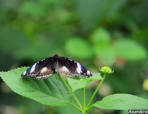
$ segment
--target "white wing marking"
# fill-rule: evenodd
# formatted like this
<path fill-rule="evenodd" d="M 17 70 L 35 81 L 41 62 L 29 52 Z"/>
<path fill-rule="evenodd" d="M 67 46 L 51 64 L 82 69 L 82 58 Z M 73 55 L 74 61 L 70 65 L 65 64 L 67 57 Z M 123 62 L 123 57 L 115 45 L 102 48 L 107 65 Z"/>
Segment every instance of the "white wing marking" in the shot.
<path fill-rule="evenodd" d="M 30 72 L 31 73 L 33 73 L 35 70 L 36 64 L 34 64 L 31 69 Z"/>
<path fill-rule="evenodd" d="M 80 63 L 77 63 L 77 67 L 76 71 L 80 74 L 82 72 Z"/>

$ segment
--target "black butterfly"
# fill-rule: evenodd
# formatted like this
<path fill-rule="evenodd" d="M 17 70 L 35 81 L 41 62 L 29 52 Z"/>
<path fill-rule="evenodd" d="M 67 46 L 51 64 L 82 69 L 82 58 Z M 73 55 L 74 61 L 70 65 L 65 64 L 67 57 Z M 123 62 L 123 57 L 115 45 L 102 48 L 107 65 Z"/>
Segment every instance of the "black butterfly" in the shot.
<path fill-rule="evenodd" d="M 29 68 L 23 73 L 21 74 L 22 78 L 24 78 L 28 76 L 33 77 L 39 80 L 40 79 L 45 79 L 52 75 L 53 73 L 57 73 L 61 75 L 65 75 L 70 77 L 81 76 L 85 76 L 89 77 L 92 76 L 91 72 L 84 67 L 84 66 L 77 62 L 69 58 L 63 57 L 57 56 L 59 55 L 55 55 L 52 57 L 50 57 L 40 61 L 36 63 Z"/>

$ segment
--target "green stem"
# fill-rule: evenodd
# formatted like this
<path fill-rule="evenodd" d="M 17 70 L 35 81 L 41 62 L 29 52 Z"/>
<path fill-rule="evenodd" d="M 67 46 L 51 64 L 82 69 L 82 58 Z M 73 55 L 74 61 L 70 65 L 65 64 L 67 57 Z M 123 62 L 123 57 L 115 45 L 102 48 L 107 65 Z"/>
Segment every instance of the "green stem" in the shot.
<path fill-rule="evenodd" d="M 86 114 L 86 110 L 85 103 L 85 86 L 83 89 L 83 105 L 82 114 Z"/>
<path fill-rule="evenodd" d="M 76 95 L 74 94 L 69 86 L 63 78 L 61 77 L 62 80 L 64 84 L 68 90 L 75 100 L 78 105 L 79 105 L 81 111 L 82 107 L 82 106 Z"/>
<path fill-rule="evenodd" d="M 83 109 L 82 114 L 86 114 L 86 110 L 84 110 Z"/>
<path fill-rule="evenodd" d="M 85 88 L 83 88 L 83 108 L 85 108 Z"/>
<path fill-rule="evenodd" d="M 95 90 L 90 99 L 87 105 L 87 111 L 90 105 L 91 108 L 90 104 L 92 103 L 92 102 L 96 94 L 100 88 L 106 77 L 106 75 L 104 75 L 103 79 L 102 79 Z"/>
<path fill-rule="evenodd" d="M 87 110 L 91 110 L 89 109 L 93 108 L 93 105 L 91 105 L 87 107 Z"/>

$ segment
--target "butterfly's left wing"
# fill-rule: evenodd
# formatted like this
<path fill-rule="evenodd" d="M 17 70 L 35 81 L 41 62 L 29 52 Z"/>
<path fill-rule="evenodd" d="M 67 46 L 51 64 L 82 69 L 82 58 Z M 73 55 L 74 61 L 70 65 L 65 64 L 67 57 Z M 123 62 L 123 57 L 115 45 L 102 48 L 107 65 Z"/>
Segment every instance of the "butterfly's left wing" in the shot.
<path fill-rule="evenodd" d="M 21 74 L 22 78 L 24 78 L 28 76 L 33 77 L 39 80 L 39 79 L 43 79 L 47 78 L 53 74 L 54 72 L 54 65 L 55 61 L 54 61 L 53 57 L 48 57 L 50 58 L 47 58 L 36 63 L 29 68 L 23 73 L 22 72 L 22 76 Z"/>
<path fill-rule="evenodd" d="M 91 72 L 88 70 L 81 64 L 80 63 L 69 58 L 63 57 L 59 57 L 57 60 L 56 67 L 55 68 L 56 72 L 63 75 L 67 75 L 71 77 L 80 76 L 85 76 L 89 77 L 92 76 Z"/>

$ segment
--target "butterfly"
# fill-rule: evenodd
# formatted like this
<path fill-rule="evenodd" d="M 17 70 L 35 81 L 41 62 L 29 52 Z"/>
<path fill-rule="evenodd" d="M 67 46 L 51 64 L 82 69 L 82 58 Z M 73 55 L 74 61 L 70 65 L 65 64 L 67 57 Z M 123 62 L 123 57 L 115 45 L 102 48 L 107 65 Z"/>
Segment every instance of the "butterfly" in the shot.
<path fill-rule="evenodd" d="M 52 76 L 53 73 L 57 73 L 63 76 L 63 75 L 66 76 L 73 77 L 80 76 L 84 76 L 88 77 L 92 76 L 92 73 L 88 70 L 82 65 L 78 62 L 69 58 L 63 57 L 60 56 L 56 54 L 56 55 L 53 56 L 39 61 L 33 65 L 24 72 L 21 75 L 22 78 L 25 78 L 29 76 L 34 78 L 38 80 L 43 79 L 45 79 L 51 76 Z"/>

